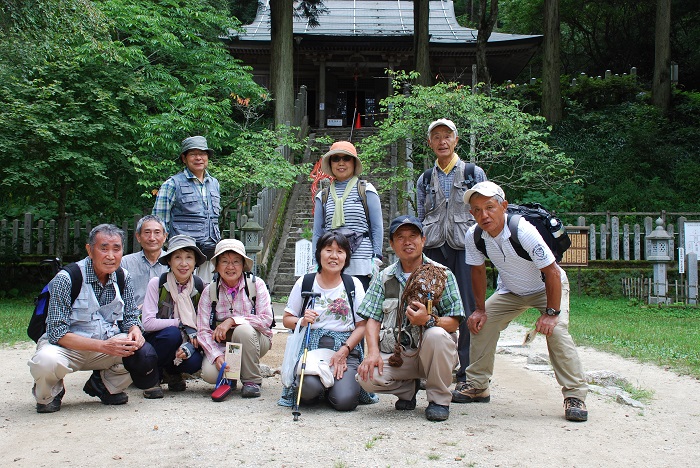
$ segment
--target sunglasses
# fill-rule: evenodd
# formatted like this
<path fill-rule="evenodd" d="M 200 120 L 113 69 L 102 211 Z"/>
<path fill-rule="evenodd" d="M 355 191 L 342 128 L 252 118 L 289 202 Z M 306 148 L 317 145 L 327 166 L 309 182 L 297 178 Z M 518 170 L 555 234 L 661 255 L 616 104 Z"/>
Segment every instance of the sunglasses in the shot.
<path fill-rule="evenodd" d="M 354 157 L 349 155 L 332 155 L 329 160 L 333 163 L 337 163 L 341 161 L 341 160 L 345 162 L 349 162 L 354 159 Z"/>

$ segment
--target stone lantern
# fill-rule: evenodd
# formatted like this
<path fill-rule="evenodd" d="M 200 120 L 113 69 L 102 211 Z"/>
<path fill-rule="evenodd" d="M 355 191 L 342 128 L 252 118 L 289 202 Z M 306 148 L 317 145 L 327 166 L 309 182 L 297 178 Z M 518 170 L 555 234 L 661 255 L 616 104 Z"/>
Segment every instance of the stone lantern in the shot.
<path fill-rule="evenodd" d="M 242 241 L 246 250 L 246 252 L 253 260 L 253 274 L 257 275 L 257 255 L 262 249 L 261 240 L 261 236 L 263 229 L 254 219 L 251 212 L 248 216 L 243 215 L 242 218 L 243 225 L 240 229 L 242 233 Z"/>
<path fill-rule="evenodd" d="M 661 218 L 656 219 L 656 228 L 646 237 L 648 249 L 646 253 L 646 259 L 653 263 L 653 286 L 649 300 L 649 304 L 656 304 L 669 303 L 670 300 L 667 296 L 667 263 L 671 261 L 670 241 L 673 239 L 662 226 L 663 222 Z"/>

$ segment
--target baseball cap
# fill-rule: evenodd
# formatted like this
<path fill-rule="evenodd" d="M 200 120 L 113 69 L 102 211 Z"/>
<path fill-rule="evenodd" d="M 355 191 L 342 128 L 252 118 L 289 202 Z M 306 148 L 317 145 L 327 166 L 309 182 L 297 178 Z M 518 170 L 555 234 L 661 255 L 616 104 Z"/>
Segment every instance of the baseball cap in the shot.
<path fill-rule="evenodd" d="M 429 139 L 430 137 L 430 132 L 435 128 L 439 126 L 445 126 L 449 128 L 453 133 L 454 131 L 455 136 L 458 136 L 458 132 L 455 123 L 448 119 L 439 119 L 434 121 L 429 125 L 427 133 Z"/>
<path fill-rule="evenodd" d="M 390 224 L 390 228 L 389 239 L 391 240 L 394 234 L 401 226 L 408 225 L 412 225 L 418 228 L 422 235 L 423 233 L 423 226 L 421 222 L 415 217 L 406 215 L 402 215 L 393 219 Z"/>
<path fill-rule="evenodd" d="M 465 204 L 469 204 L 469 201 L 473 194 L 477 193 L 484 196 L 489 197 L 498 196 L 505 200 L 505 194 L 501 187 L 493 182 L 489 181 L 484 181 L 476 184 L 470 189 L 465 192 L 463 199 Z"/>

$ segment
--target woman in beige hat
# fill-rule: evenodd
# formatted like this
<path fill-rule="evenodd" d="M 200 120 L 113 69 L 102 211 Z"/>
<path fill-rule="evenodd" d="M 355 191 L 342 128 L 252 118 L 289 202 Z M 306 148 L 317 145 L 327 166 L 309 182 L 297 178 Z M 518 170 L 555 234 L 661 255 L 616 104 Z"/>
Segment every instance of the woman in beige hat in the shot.
<path fill-rule="evenodd" d="M 271 347 L 272 334 L 271 327 L 273 316 L 269 293 L 265 284 L 260 278 L 253 277 L 256 294 L 255 303 L 249 297 L 252 278 L 246 278 L 246 272 L 250 272 L 254 261 L 246 255 L 245 249 L 241 241 L 234 239 L 223 239 L 216 246 L 214 255 L 211 259 L 219 278 L 206 287 L 199 302 L 197 327 L 199 341 L 206 356 L 202 368 L 202 377 L 206 382 L 215 384 L 220 370 L 225 361 L 225 342 L 242 343 L 241 367 L 242 397 L 247 398 L 259 397 L 262 378 L 259 364 L 260 358 L 266 354 Z M 215 315 L 212 321 L 212 297 L 216 298 Z"/>
<path fill-rule="evenodd" d="M 145 338 L 154 348 L 158 356 L 159 381 L 166 380 L 169 391 L 184 391 L 187 386 L 182 373 L 193 374 L 200 370 L 203 358 L 196 334 L 196 311 L 203 288 L 203 281 L 194 274 L 195 268 L 207 260 L 205 256 L 197 247 L 195 239 L 185 235 L 177 235 L 170 238 L 167 251 L 161 253 L 158 262 L 169 267 L 170 271 L 150 280 L 147 287 L 142 310 L 142 318 Z M 163 391 L 160 385 L 143 391 L 144 397 L 150 399 L 163 398 Z"/>
<path fill-rule="evenodd" d="M 317 194 L 315 200 L 312 248 L 315 252 L 317 240 L 326 232 L 337 230 L 347 238 L 351 246 L 352 258 L 345 272 L 359 279 L 365 290 L 368 288 L 372 273 L 375 269 L 375 264 L 381 264 L 383 240 L 383 220 L 379 197 L 374 186 L 358 177 L 362 171 L 362 164 L 352 143 L 345 141 L 338 141 L 332 145 L 329 151 L 322 157 L 321 168 L 323 172 L 334 179 L 330 186 Z"/>

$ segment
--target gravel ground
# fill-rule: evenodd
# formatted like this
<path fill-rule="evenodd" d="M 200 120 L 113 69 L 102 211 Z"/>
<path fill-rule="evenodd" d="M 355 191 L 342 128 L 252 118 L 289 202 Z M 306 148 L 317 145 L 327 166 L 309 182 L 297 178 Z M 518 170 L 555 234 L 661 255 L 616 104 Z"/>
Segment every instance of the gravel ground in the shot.
<path fill-rule="evenodd" d="M 110 408 L 81 391 L 89 372 L 81 372 L 66 378 L 66 393 L 60 413 L 36 414 L 31 393 L 32 380 L 26 363 L 34 348 L 29 343 L 0 349 L 5 370 L 0 385 L 0 467 L 75 466 L 284 466 L 354 467 L 447 466 L 500 467 L 574 466 L 579 467 L 624 466 L 695 467 L 700 453 L 700 382 L 651 365 L 641 364 L 587 348 L 578 349 L 586 371 L 613 371 L 638 386 L 654 392 L 654 399 L 641 409 L 617 403 L 613 397 L 590 392 L 588 399 L 589 422 L 574 423 L 564 420 L 560 390 L 548 366 L 527 364 L 528 358 L 546 355 L 545 340 L 540 336 L 528 347 L 520 347 L 525 329 L 512 324 L 502 335 L 492 383 L 492 398 L 490 404 L 453 404 L 448 422 L 429 423 L 422 414 L 427 404 L 424 391 L 419 393 L 417 410 L 399 413 L 392 408 L 396 397 L 383 394 L 378 404 L 362 406 L 352 413 L 338 413 L 326 406 L 302 408 L 300 420 L 294 423 L 290 408 L 277 406 L 281 385 L 278 374 L 264 380 L 261 399 L 242 399 L 237 391 L 221 404 L 210 401 L 212 386 L 198 379 L 188 381 L 188 390 L 177 394 L 166 391 L 163 400 L 144 400 L 138 388 L 128 388 L 129 404 Z M 281 332 L 273 339 L 273 349 L 262 361 L 273 369 L 280 367 L 286 334 Z"/>

